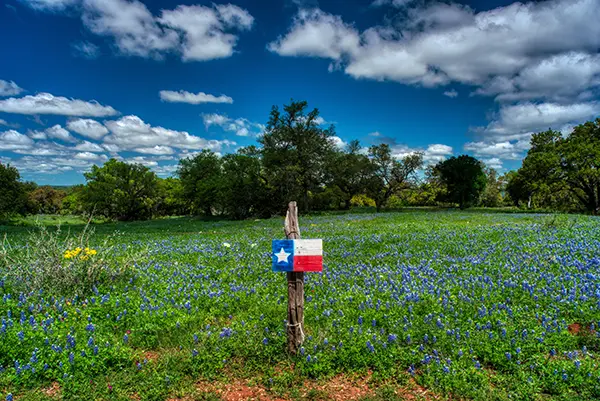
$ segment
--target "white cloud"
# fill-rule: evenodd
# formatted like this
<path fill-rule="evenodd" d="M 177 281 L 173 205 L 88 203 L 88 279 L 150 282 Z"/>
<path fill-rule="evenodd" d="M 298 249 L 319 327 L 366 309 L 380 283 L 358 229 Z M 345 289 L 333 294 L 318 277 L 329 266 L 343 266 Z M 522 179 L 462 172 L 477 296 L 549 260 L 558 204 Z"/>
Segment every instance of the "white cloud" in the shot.
<path fill-rule="evenodd" d="M 115 121 L 109 121 L 104 123 L 111 133 L 103 139 L 105 143 L 115 145 L 121 150 L 145 149 L 168 144 L 169 147 L 183 149 L 202 149 L 219 150 L 226 146 L 235 145 L 235 142 L 224 140 L 209 140 L 189 134 L 188 132 L 171 130 L 161 127 L 153 127 L 134 115 L 129 115 Z"/>
<path fill-rule="evenodd" d="M 75 55 L 79 56 L 83 58 L 91 60 L 100 57 L 100 50 L 98 46 L 90 42 L 82 41 L 83 42 L 78 42 L 71 45 Z"/>
<path fill-rule="evenodd" d="M 167 165 L 161 165 L 153 167 L 152 169 L 157 175 L 162 176 L 170 176 L 174 174 L 177 170 L 178 168 L 178 164 L 169 164 Z"/>
<path fill-rule="evenodd" d="M 83 23 L 90 31 L 98 35 L 112 37 L 119 51 L 125 55 L 160 58 L 169 53 L 180 54 L 184 61 L 202 61 L 228 57 L 233 54 L 238 37 L 229 31 L 235 30 L 241 31 L 250 29 L 255 19 L 246 10 L 231 4 L 208 7 L 197 5 L 181 5 L 173 10 L 162 10 L 160 16 L 154 16 L 143 3 L 136 0 L 83 0 Z"/>
<path fill-rule="evenodd" d="M 503 165 L 502 161 L 498 158 L 490 158 L 488 159 L 484 159 L 483 162 L 489 167 L 497 170 L 502 169 Z"/>
<path fill-rule="evenodd" d="M 423 159 L 426 164 L 435 164 L 446 159 L 449 155 L 450 157 L 453 153 L 453 148 L 450 146 L 442 144 L 430 144 L 423 152 Z"/>
<path fill-rule="evenodd" d="M 370 133 L 367 135 L 374 137 L 380 137 L 381 135 L 381 133 L 377 131 L 375 131 Z"/>
<path fill-rule="evenodd" d="M 580 99 L 585 100 L 593 95 L 589 92 L 600 85 L 600 54 L 592 55 L 580 52 L 571 52 L 548 57 L 528 66 L 513 77 L 499 77 L 490 81 L 475 92 L 476 94 L 491 95 L 496 95 L 496 101 L 509 101 L 550 99 L 556 101 L 567 101 Z"/>
<path fill-rule="evenodd" d="M 163 146 L 157 145 L 153 147 L 142 147 L 133 149 L 133 151 L 139 153 L 157 155 L 170 155 L 175 153 L 174 149 L 168 146 Z"/>
<path fill-rule="evenodd" d="M 76 119 L 74 120 L 70 120 L 67 124 L 68 129 L 81 135 L 89 138 L 98 140 L 105 136 L 109 132 L 107 128 L 98 122 L 94 120 L 90 119 Z"/>
<path fill-rule="evenodd" d="M 79 143 L 73 148 L 76 150 L 84 152 L 88 152 L 101 153 L 106 151 L 106 149 L 100 145 L 92 142 L 87 141 L 83 141 Z"/>
<path fill-rule="evenodd" d="M 402 159 L 407 156 L 417 153 L 422 153 L 424 164 L 427 165 L 435 164 L 440 161 L 444 160 L 453 154 L 453 148 L 450 146 L 442 144 L 430 144 L 425 149 L 418 147 L 413 148 L 403 144 L 392 144 L 391 146 L 392 156 L 397 159 Z"/>
<path fill-rule="evenodd" d="M 70 116 L 83 116 L 102 117 L 115 115 L 119 113 L 113 108 L 109 106 L 104 106 L 95 101 L 86 101 L 55 96 L 49 93 L 40 93 L 33 96 L 31 95 L 19 98 L 8 98 L 0 101 L 0 111 L 8 113 L 25 114 L 33 115 L 40 114 L 48 114 Z"/>
<path fill-rule="evenodd" d="M 11 81 L 0 80 L 0 96 L 4 97 L 5 96 L 14 96 L 18 95 L 24 91 L 24 89 L 20 88 L 15 82 Z"/>
<path fill-rule="evenodd" d="M 312 56 L 340 60 L 344 54 L 352 54 L 358 50 L 360 38 L 358 33 L 354 27 L 343 22 L 341 18 L 324 12 L 319 9 L 300 9 L 289 32 L 266 46 L 269 50 L 283 56 Z"/>
<path fill-rule="evenodd" d="M 214 113 L 210 114 L 202 114 L 202 116 L 206 129 L 214 125 L 219 126 L 224 130 L 228 132 L 234 132 L 238 136 L 248 136 L 252 133 L 254 135 L 260 135 L 266 127 L 262 124 L 252 122 L 244 118 L 232 119 L 225 115 Z"/>
<path fill-rule="evenodd" d="M 464 150 L 472 153 L 478 157 L 496 158 L 506 160 L 517 160 L 522 158 L 523 154 L 529 147 L 529 142 L 528 138 L 523 140 L 513 141 L 491 142 L 482 141 L 480 142 L 469 142 L 464 145 Z"/>
<path fill-rule="evenodd" d="M 177 102 L 193 104 L 208 103 L 226 103 L 230 104 L 233 103 L 233 99 L 231 97 L 224 95 L 216 96 L 202 92 L 196 94 L 181 90 L 179 92 L 163 90 L 159 92 L 161 100 L 169 102 Z"/>
<path fill-rule="evenodd" d="M 37 141 L 31 148 L 23 149 L 13 150 L 14 153 L 37 156 L 65 156 L 69 154 L 66 147 L 50 142 L 41 142 Z"/>
<path fill-rule="evenodd" d="M 94 153 L 90 152 L 78 152 L 80 153 L 76 153 L 73 157 L 78 160 L 82 160 L 92 162 L 104 162 L 108 160 L 107 156 L 103 154 Z"/>
<path fill-rule="evenodd" d="M 31 138 L 18 132 L 14 130 L 11 130 L 0 133 L 0 150 L 16 150 L 29 149 L 33 146 L 34 142 Z"/>
<path fill-rule="evenodd" d="M 340 149 L 344 149 L 347 145 L 347 143 L 342 140 L 339 136 L 332 136 L 331 139 L 336 147 Z"/>
<path fill-rule="evenodd" d="M 308 11 L 300 10 L 286 35 L 269 44 L 268 49 L 284 56 L 313 56 L 327 58 L 333 61 L 334 65 L 354 77 L 433 86 L 453 81 L 473 85 L 483 85 L 491 78 L 498 76 L 511 77 L 544 59 L 571 52 L 596 54 L 600 45 L 600 3 L 596 0 L 552 0 L 543 2 L 517 3 L 478 13 L 467 7 L 454 4 L 431 3 L 426 7 L 413 7 L 399 26 L 390 24 L 372 27 L 361 32 L 340 18 L 317 9 Z"/>
<path fill-rule="evenodd" d="M 76 139 L 66 130 L 61 126 L 57 124 L 53 126 L 42 131 L 35 130 L 27 132 L 29 136 L 33 139 L 40 140 L 45 140 L 49 138 L 59 139 L 59 140 L 67 142 L 76 142 Z"/>
<path fill-rule="evenodd" d="M 564 126 L 569 125 L 594 118 L 600 114 L 600 102 L 591 102 L 571 104 L 545 103 L 538 104 L 527 102 L 514 105 L 502 106 L 497 116 L 485 127 L 478 127 L 475 131 L 489 138 L 509 140 L 529 138 L 532 133 L 544 131 L 550 128 L 557 130 L 561 130 Z"/>
<path fill-rule="evenodd" d="M 247 30 L 251 28 L 254 18 L 246 11 L 234 5 L 217 5 L 215 9 L 197 5 L 188 6 L 180 5 L 174 10 L 163 10 L 161 17 L 158 21 L 162 24 L 178 31 L 183 37 L 181 45 L 183 61 L 202 61 L 232 56 L 238 37 L 225 31 L 229 29 Z"/>
<path fill-rule="evenodd" d="M 455 90 L 449 90 L 451 91 L 447 91 L 443 92 L 443 95 L 448 96 L 446 97 L 454 98 L 458 96 L 458 92 Z"/>
<path fill-rule="evenodd" d="M 79 3 L 81 0 L 18 0 L 36 10 L 53 12 L 57 12 L 62 11 L 66 9 Z"/>
<path fill-rule="evenodd" d="M 45 174 L 59 174 L 65 171 L 74 171 L 82 172 L 87 169 L 92 165 L 98 162 L 94 160 L 88 160 L 80 158 L 77 158 L 70 156 L 50 157 L 40 156 L 25 156 L 14 161 L 14 165 L 22 172 Z"/>
<path fill-rule="evenodd" d="M 53 138 L 61 140 L 67 142 L 76 142 L 76 139 L 72 136 L 71 136 L 69 132 L 59 125 L 58 124 L 49 128 L 44 131 L 46 135 L 50 138 Z"/>

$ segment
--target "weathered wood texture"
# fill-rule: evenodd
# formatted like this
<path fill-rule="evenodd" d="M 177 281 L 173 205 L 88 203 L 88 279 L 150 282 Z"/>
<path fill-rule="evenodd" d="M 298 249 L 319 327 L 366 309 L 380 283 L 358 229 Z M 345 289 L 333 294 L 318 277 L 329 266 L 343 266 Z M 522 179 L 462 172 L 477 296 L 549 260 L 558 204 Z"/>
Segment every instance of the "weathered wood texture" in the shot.
<path fill-rule="evenodd" d="M 289 353 L 296 354 L 304 340 L 304 333 L 303 329 L 304 319 L 304 272 L 287 272 L 288 290 L 288 303 L 287 326 L 288 347 Z M 289 203 L 284 226 L 285 234 L 288 239 L 300 239 L 300 234 L 297 205 L 295 201 Z"/>

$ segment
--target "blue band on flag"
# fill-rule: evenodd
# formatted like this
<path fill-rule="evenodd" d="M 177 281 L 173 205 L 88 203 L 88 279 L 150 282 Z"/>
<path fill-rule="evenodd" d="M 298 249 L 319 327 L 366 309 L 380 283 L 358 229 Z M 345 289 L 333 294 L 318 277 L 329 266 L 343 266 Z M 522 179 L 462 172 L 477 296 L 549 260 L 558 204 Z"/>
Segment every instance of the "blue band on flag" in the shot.
<path fill-rule="evenodd" d="M 275 272 L 289 272 L 293 271 L 294 249 L 294 245 L 293 240 L 273 240 L 272 243 L 272 262 L 273 260 L 272 269 Z"/>

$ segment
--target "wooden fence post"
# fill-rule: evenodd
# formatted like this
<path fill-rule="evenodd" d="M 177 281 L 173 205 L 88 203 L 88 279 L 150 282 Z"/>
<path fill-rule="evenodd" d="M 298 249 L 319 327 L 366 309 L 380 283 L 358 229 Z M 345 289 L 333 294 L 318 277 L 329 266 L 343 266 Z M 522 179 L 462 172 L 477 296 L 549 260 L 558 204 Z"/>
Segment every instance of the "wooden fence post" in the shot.
<path fill-rule="evenodd" d="M 303 330 L 304 320 L 304 272 L 287 272 L 288 290 L 287 336 L 288 338 L 288 349 L 290 353 L 296 354 L 304 340 L 304 334 Z M 289 203 L 284 226 L 285 235 L 287 239 L 300 239 L 300 234 L 297 205 L 295 201 Z"/>

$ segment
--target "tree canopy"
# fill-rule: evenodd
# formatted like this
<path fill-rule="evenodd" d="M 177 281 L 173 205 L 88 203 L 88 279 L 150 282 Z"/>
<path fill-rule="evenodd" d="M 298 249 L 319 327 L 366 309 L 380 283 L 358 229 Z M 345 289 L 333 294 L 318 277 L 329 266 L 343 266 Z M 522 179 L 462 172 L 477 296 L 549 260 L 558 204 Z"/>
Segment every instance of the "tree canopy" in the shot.
<path fill-rule="evenodd" d="M 20 175 L 18 170 L 9 164 L 0 163 L 0 217 L 3 218 L 7 217 L 13 214 L 22 213 L 26 207 L 27 199 L 26 187 L 20 180 Z"/>
<path fill-rule="evenodd" d="M 481 195 L 486 187 L 487 179 L 484 169 L 484 165 L 478 160 L 468 155 L 463 155 L 456 157 L 452 157 L 437 164 L 436 169 L 439 174 L 441 180 L 447 188 L 447 192 L 446 196 L 449 201 L 456 203 L 463 209 L 477 204 Z"/>
<path fill-rule="evenodd" d="M 83 196 L 83 200 L 87 211 L 121 220 L 130 220 L 151 218 L 153 205 L 157 188 L 157 175 L 147 167 L 140 164 L 131 164 L 111 159 L 105 163 L 102 167 L 92 166 L 91 171 L 84 174 L 87 182 Z"/>

